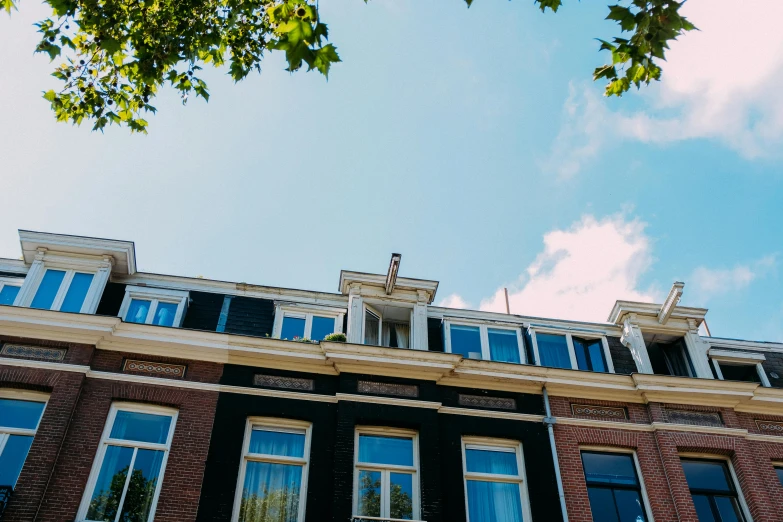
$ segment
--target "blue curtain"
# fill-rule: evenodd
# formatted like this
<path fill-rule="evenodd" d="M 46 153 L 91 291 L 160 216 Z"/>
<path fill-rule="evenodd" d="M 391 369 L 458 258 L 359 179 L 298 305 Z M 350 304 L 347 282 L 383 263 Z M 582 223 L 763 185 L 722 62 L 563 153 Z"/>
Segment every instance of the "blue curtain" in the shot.
<path fill-rule="evenodd" d="M 79 273 L 75 273 L 72 279 L 62 304 L 59 311 L 79 313 L 81 309 L 93 279 L 93 274 Z"/>
<path fill-rule="evenodd" d="M 10 486 L 14 487 L 21 471 L 33 440 L 32 436 L 11 435 L 6 443 L 0 458 L 0 486 Z"/>
<path fill-rule="evenodd" d="M 296 522 L 298 518 L 302 473 L 302 467 L 297 465 L 290 465 L 251 461 L 247 464 L 239 517 L 240 522 Z"/>
<path fill-rule="evenodd" d="M 142 300 L 132 299 L 125 317 L 125 321 L 130 322 L 143 324 L 146 320 L 150 308 L 151 302 L 147 300 Z"/>
<path fill-rule="evenodd" d="M 171 421 L 171 416 L 124 411 L 118 411 L 114 422 L 110 436 L 111 438 L 153 443 L 164 444 L 167 439 Z"/>
<path fill-rule="evenodd" d="M 479 327 L 466 326 L 460 325 L 451 325 L 450 328 L 451 353 L 462 355 L 463 357 L 468 358 L 471 352 L 481 354 L 481 344 L 480 331 Z"/>
<path fill-rule="evenodd" d="M 466 449 L 465 453 L 466 457 L 466 468 L 468 472 L 487 473 L 517 476 L 518 472 L 516 454 L 511 452 L 506 452 L 472 449 Z"/>
<path fill-rule="evenodd" d="M 488 336 L 491 360 L 496 361 L 515 363 L 520 363 L 519 348 L 516 331 L 510 330 L 488 329 Z"/>
<path fill-rule="evenodd" d="M 470 522 L 523 522 L 519 484 L 513 483 L 487 482 L 482 481 L 468 480 L 467 485 L 469 516 Z"/>
<path fill-rule="evenodd" d="M 274 455 L 300 458 L 304 456 L 304 451 L 305 437 L 304 433 L 289 433 L 254 429 L 251 434 L 249 449 L 249 453 L 259 454 Z"/>
<path fill-rule="evenodd" d="M 571 369 L 571 365 L 566 337 L 562 335 L 536 333 L 536 338 L 540 360 L 540 365 L 542 366 Z"/>
<path fill-rule="evenodd" d="M 173 303 L 165 303 L 159 302 L 156 311 L 155 317 L 152 324 L 163 326 L 173 326 L 175 316 L 177 311 L 178 305 Z"/>
<path fill-rule="evenodd" d="M 401 465 L 413 466 L 413 441 L 409 438 L 387 437 L 382 436 L 360 435 L 359 440 L 359 462 L 380 464 Z"/>

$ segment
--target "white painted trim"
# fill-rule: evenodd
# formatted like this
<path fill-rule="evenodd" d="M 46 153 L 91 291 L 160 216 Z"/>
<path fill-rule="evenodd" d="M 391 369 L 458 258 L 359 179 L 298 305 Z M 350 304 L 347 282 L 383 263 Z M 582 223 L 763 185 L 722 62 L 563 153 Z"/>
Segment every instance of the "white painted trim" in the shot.
<path fill-rule="evenodd" d="M 56 371 L 64 371 L 87 374 L 90 370 L 90 366 L 80 365 L 75 365 L 63 363 L 59 363 L 44 361 L 39 361 L 24 359 L 9 358 L 5 357 L 0 357 L 0 365 L 15 366 L 17 367 L 42 369 Z"/>
<path fill-rule="evenodd" d="M 339 401 L 354 402 L 359 402 L 397 406 L 439 410 L 441 403 L 437 402 L 421 401 L 415 400 L 381 396 L 360 395 L 344 393 L 337 393 L 335 398 Z"/>
<path fill-rule="evenodd" d="M 381 519 L 388 519 L 390 515 L 390 506 L 389 501 L 390 493 L 390 476 L 392 472 L 412 475 L 412 490 L 413 494 L 412 505 L 412 519 L 419 520 L 421 495 L 420 490 L 420 466 L 418 433 L 415 431 L 397 428 L 373 426 L 356 426 L 354 432 L 353 489 L 353 503 L 352 512 L 353 516 L 358 516 L 359 497 L 358 492 L 358 479 L 360 471 L 379 471 L 381 475 Z M 359 462 L 359 441 L 362 434 L 390 437 L 407 438 L 412 438 L 413 466 L 406 466 Z"/>
<path fill-rule="evenodd" d="M 636 473 L 640 486 L 640 490 L 647 517 L 647 522 L 655 522 L 654 516 L 647 492 L 636 449 L 624 448 L 609 446 L 579 445 L 580 453 L 583 451 L 599 453 L 608 453 L 629 454 L 632 456 Z"/>
<path fill-rule="evenodd" d="M 763 387 L 769 388 L 771 385 L 762 364 L 757 357 L 744 357 L 738 356 L 733 353 L 725 355 L 726 352 L 720 351 L 713 353 L 711 349 L 709 356 L 712 366 L 719 380 L 725 380 L 719 363 L 723 362 L 727 365 L 744 366 L 755 366 L 757 374 Z M 762 360 L 767 360 L 762 354 Z"/>
<path fill-rule="evenodd" d="M 486 418 L 506 419 L 527 422 L 542 422 L 545 417 L 541 415 L 506 412 L 490 410 L 480 410 L 474 409 L 442 406 L 438 409 L 438 413 L 445 414 L 470 416 Z"/>
<path fill-rule="evenodd" d="M 723 455 L 718 455 L 710 453 L 694 452 L 680 452 L 678 454 L 680 458 L 700 460 L 722 461 L 726 463 L 736 492 L 741 509 L 745 518 L 745 522 L 753 522 L 753 520 L 738 479 L 737 477 L 730 457 Z"/>
<path fill-rule="evenodd" d="M 177 328 L 181 326 L 190 299 L 189 292 L 185 291 L 135 286 L 127 285 L 125 289 L 125 294 L 118 315 L 123 321 L 132 322 L 127 320 L 127 316 L 132 300 L 150 301 L 150 304 L 144 324 L 151 325 L 155 317 L 159 303 L 167 303 L 177 305 L 177 310 L 174 317 L 172 327 Z"/>
<path fill-rule="evenodd" d="M 120 401 L 114 401 L 112 405 L 105 425 L 101 439 L 77 516 L 76 520 L 80 522 L 90 522 L 86 518 L 89 506 L 104 459 L 105 453 L 109 445 L 118 446 L 133 447 L 134 451 L 130 465 L 133 465 L 138 449 L 154 449 L 164 452 L 151 507 L 148 520 L 153 521 L 164 477 L 178 414 L 176 409 L 139 403 Z M 110 436 L 118 411 L 127 411 L 167 416 L 171 418 L 169 430 L 166 442 L 162 444 L 145 443 L 133 441 L 112 439 Z M 125 494 L 132 474 L 128 474 L 126 484 L 118 507 L 117 518 L 121 513 L 121 508 L 125 499 Z"/>
<path fill-rule="evenodd" d="M 532 520 L 529 497 L 527 486 L 527 478 L 521 441 L 480 437 L 462 436 L 461 443 L 463 481 L 465 504 L 466 521 L 470 522 L 469 512 L 470 513 L 468 489 L 467 482 L 470 480 L 488 482 L 517 483 L 519 488 L 520 500 L 523 520 Z M 467 470 L 466 449 L 475 449 L 507 453 L 514 453 L 517 461 L 517 475 L 505 475 L 471 472 Z"/>
<path fill-rule="evenodd" d="M 482 360 L 491 361 L 491 352 L 489 342 L 489 330 L 501 330 L 514 331 L 516 335 L 518 347 L 519 364 L 527 364 L 524 340 L 521 331 L 521 327 L 512 323 L 502 323 L 498 322 L 489 324 L 475 320 L 467 319 L 467 320 L 452 318 L 443 318 L 444 338 L 444 349 L 446 353 L 452 353 L 451 338 L 451 325 L 479 328 L 480 350 Z"/>
<path fill-rule="evenodd" d="M 594 370 L 583 370 L 598 373 L 610 373 L 614 375 L 615 371 L 606 335 L 597 332 L 570 330 L 563 330 L 546 326 L 529 325 L 528 332 L 530 334 L 537 366 L 541 366 L 541 361 L 536 333 L 564 336 L 565 338 L 571 365 L 570 369 L 579 370 L 573 340 L 573 336 L 583 339 L 590 339 L 601 340 L 607 372 L 597 372 Z"/>
<path fill-rule="evenodd" d="M 307 492 L 312 432 L 312 424 L 308 422 L 287 419 L 266 417 L 249 417 L 246 422 L 246 426 L 241 455 L 241 461 L 236 490 L 231 521 L 238 522 L 247 465 L 247 461 L 281 463 L 291 465 L 298 465 L 302 467 L 301 484 L 297 517 L 297 522 L 304 522 L 307 500 Z M 262 428 L 267 431 L 304 433 L 305 441 L 302 458 L 293 458 L 270 455 L 249 453 L 249 445 L 252 433 L 254 427 Z"/>
<path fill-rule="evenodd" d="M 275 303 L 275 310 L 272 337 L 280 339 L 282 331 L 283 322 L 285 317 L 301 318 L 305 319 L 305 326 L 303 334 L 303 338 L 312 339 L 312 326 L 313 316 L 328 318 L 333 318 L 334 322 L 333 333 L 343 333 L 343 321 L 348 309 L 285 302 L 287 303 Z"/>
<path fill-rule="evenodd" d="M 766 357 L 762 354 L 722 349 L 710 348 L 707 353 L 711 358 L 728 361 L 739 362 L 748 364 L 754 362 L 762 362 L 766 360 Z"/>
<path fill-rule="evenodd" d="M 21 287 L 24 281 L 24 278 L 0 277 L 0 293 L 4 287 L 8 286 L 15 287 L 19 288 L 21 292 Z"/>

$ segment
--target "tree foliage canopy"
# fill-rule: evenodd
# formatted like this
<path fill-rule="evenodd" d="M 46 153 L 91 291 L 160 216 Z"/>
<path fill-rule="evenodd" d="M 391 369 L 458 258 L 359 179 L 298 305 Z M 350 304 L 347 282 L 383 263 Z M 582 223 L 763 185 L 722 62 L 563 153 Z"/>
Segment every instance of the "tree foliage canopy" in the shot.
<path fill-rule="evenodd" d="M 52 74 L 64 83 L 59 91 L 50 90 L 44 94 L 59 120 L 80 124 L 85 120 L 92 121 L 94 130 L 101 130 L 108 124 L 124 125 L 136 132 L 145 132 L 148 124 L 143 115 L 156 110 L 151 103 L 158 91 L 168 85 L 179 92 L 184 104 L 192 94 L 208 101 L 209 91 L 199 72 L 206 65 L 227 66 L 234 81 L 241 81 L 253 70 L 259 71 L 265 50 L 284 51 L 290 72 L 307 67 L 328 77 L 331 65 L 340 61 L 335 45 L 328 43 L 327 25 L 320 20 L 316 0 L 45 0 L 53 9 L 52 16 L 36 24 L 42 38 L 35 51 L 49 54 L 50 60 L 63 59 Z M 611 51 L 611 63 L 595 69 L 593 79 L 607 81 L 606 94 L 620 96 L 633 86 L 639 87 L 661 77 L 661 61 L 670 41 L 695 27 L 678 12 L 683 3 L 672 0 L 620 0 L 620 4 L 609 6 L 608 19 L 616 21 L 625 37 L 601 42 L 600 49 Z M 563 0 L 535 0 L 542 11 L 557 11 Z M 17 0 L 1 0 L 7 13 L 15 9 Z M 470 6 L 474 0 L 463 0 Z"/>

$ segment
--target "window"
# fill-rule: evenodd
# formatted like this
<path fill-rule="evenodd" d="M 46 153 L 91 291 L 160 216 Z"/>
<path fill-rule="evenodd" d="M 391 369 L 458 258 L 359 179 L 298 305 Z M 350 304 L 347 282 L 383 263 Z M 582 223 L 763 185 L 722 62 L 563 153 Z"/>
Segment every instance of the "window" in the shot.
<path fill-rule="evenodd" d="M 743 352 L 712 348 L 708 351 L 711 360 L 713 372 L 715 377 L 722 380 L 726 380 L 758 383 L 769 388 L 770 384 L 763 368 L 762 363 L 766 358 L 763 354 L 752 352 Z"/>
<path fill-rule="evenodd" d="M 581 455 L 592 515 L 595 522 L 643 522 L 647 520 L 645 504 L 634 455 L 630 453 L 613 453 L 586 451 L 582 451 Z"/>
<path fill-rule="evenodd" d="M 41 417 L 46 405 L 46 396 L 35 393 L 12 390 L 0 390 L 0 487 L 5 486 L 15 487 L 17 481 L 36 433 Z"/>
<path fill-rule="evenodd" d="M 153 519 L 176 421 L 177 413 L 171 409 L 142 405 L 115 403 L 111 409 L 78 515 L 76 520 L 83 521 L 116 522 L 121 521 L 147 522 Z"/>
<path fill-rule="evenodd" d="M 36 290 L 33 298 L 29 306 L 32 308 L 68 312 L 81 312 L 94 278 L 94 274 L 71 270 L 47 268 Z"/>
<path fill-rule="evenodd" d="M 409 308 L 387 305 L 370 305 L 364 304 L 364 328 L 363 332 L 364 344 L 368 345 L 407 349 L 411 347 L 411 329 L 413 308 Z"/>
<path fill-rule="evenodd" d="M 652 342 L 647 344 L 647 349 L 652 368 L 654 374 L 662 375 L 692 377 L 696 376 L 683 339 L 679 339 L 673 342 Z"/>
<path fill-rule="evenodd" d="M 316 341 L 320 341 L 332 333 L 342 333 L 344 313 L 338 314 L 331 310 L 315 311 L 309 311 L 295 307 L 287 308 L 279 306 L 277 313 L 281 318 L 278 326 L 276 321 L 275 327 L 277 331 L 275 337 L 288 340 L 301 339 L 308 339 Z"/>
<path fill-rule="evenodd" d="M 119 315 L 124 321 L 134 323 L 173 327 L 179 327 L 182 322 L 189 299 L 189 293 L 186 291 L 152 288 L 134 286 L 128 285 L 125 294 L 120 310 Z"/>
<path fill-rule="evenodd" d="M 462 442 L 464 482 L 468 522 L 519 522 L 532 520 L 529 507 L 524 467 L 520 442 L 491 439 L 464 438 Z"/>
<path fill-rule="evenodd" d="M 23 279 L 0 277 L 0 305 L 13 305 L 23 282 Z"/>
<path fill-rule="evenodd" d="M 577 333 L 563 332 L 548 328 L 530 327 L 528 331 L 537 363 L 540 366 L 568 369 L 576 369 L 589 371 L 615 373 L 609 350 L 608 343 L 605 336 L 581 332 Z"/>
<path fill-rule="evenodd" d="M 681 462 L 697 513 L 700 522 L 742 522 L 746 520 L 743 514 L 743 509 L 740 504 L 741 499 L 735 487 L 733 478 L 728 463 L 722 460 L 683 459 Z"/>
<path fill-rule="evenodd" d="M 524 362 L 524 346 L 519 328 L 494 325 L 476 325 L 455 323 L 448 321 L 445 328 L 446 336 L 446 350 L 451 353 L 459 354 L 466 358 L 490 360 L 494 361 L 514 363 L 518 364 Z"/>
<path fill-rule="evenodd" d="M 783 484 L 783 465 L 779 465 L 774 468 L 776 472 L 778 479 L 781 483 L 782 486 Z"/>
<path fill-rule="evenodd" d="M 411 431 L 386 428 L 358 428 L 356 432 L 355 447 L 354 500 L 354 515 L 360 517 L 376 517 L 409 520 L 418 519 L 419 512 L 418 459 L 417 435 Z"/>
<path fill-rule="evenodd" d="M 243 458 L 239 476 L 233 516 L 232 520 L 236 522 L 300 522 L 304 520 L 310 447 L 311 424 L 307 423 L 282 419 L 252 418 L 248 420 L 243 448 Z"/>

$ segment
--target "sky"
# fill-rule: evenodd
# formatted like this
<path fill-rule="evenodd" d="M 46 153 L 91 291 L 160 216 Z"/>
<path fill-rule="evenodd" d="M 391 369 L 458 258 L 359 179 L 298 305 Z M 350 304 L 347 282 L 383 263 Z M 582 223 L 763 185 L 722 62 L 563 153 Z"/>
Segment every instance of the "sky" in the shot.
<path fill-rule="evenodd" d="M 20 257 L 17 228 L 136 241 L 138 268 L 143 271 L 336 292 L 340 269 L 385 273 L 391 252 L 402 253 L 401 276 L 439 280 L 437 305 L 504 311 L 503 288 L 509 288 L 511 313 L 604 322 L 617 299 L 661 302 L 675 279 L 686 283 L 681 305 L 708 307 L 707 321 L 714 336 L 783 342 L 783 32 L 777 30 L 783 7 L 779 0 L 689 0 L 682 10 L 700 28 L 672 45 L 661 82 L 618 99 L 602 97 L 603 85 L 591 82 L 591 71 L 606 60 L 595 39 L 617 36 L 605 2 L 566 2 L 557 14 L 543 14 L 529 1 L 476 0 L 469 10 L 461 0 L 322 0 L 320 9 L 344 63 L 334 65 L 328 81 L 314 73 L 287 73 L 281 55 L 267 54 L 262 71 L 235 85 L 223 70 L 207 71 L 211 101 L 192 100 L 184 107 L 174 92 L 159 95 L 146 137 L 112 126 L 102 134 L 56 122 L 41 93 L 58 85 L 47 57 L 32 54 L 38 39 L 33 23 L 49 13 L 37 0 L 20 0 L 20 10 L 0 20 L 0 257 Z"/>

